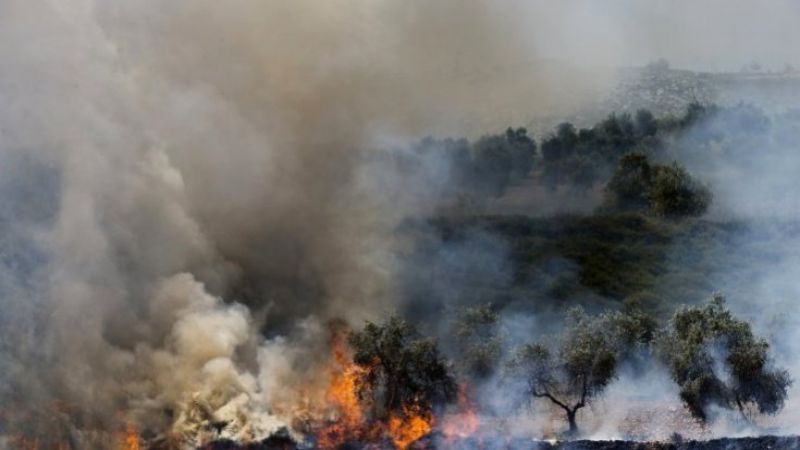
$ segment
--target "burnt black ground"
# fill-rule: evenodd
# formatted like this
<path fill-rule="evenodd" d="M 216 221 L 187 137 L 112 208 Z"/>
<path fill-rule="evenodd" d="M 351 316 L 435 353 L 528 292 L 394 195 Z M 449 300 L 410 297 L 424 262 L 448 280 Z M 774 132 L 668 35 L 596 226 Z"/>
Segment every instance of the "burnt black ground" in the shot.
<path fill-rule="evenodd" d="M 427 449 L 434 450 L 440 447 L 444 450 L 800 450 L 800 436 L 762 436 L 760 437 L 734 438 L 727 438 L 704 441 L 689 441 L 677 443 L 667 442 L 605 441 L 593 441 L 583 440 L 554 443 L 525 440 L 517 440 L 509 441 L 499 438 L 491 442 L 487 441 L 467 440 L 457 443 L 450 443 L 446 446 L 424 445 L 413 445 L 412 450 Z M 284 439 L 271 439 L 258 444 L 250 444 L 243 447 L 229 441 L 222 441 L 208 445 L 201 450 L 286 450 L 302 448 Z M 368 448 L 372 450 L 382 450 L 372 446 L 349 445 L 346 449 Z"/>

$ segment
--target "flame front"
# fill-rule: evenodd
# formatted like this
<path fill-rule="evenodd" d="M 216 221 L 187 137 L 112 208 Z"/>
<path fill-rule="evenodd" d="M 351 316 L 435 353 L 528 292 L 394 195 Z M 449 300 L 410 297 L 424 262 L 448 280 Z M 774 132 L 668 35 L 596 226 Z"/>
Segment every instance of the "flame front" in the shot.
<path fill-rule="evenodd" d="M 333 355 L 336 365 L 331 371 L 331 381 L 325 396 L 326 400 L 336 411 L 338 415 L 334 423 L 322 429 L 318 436 L 318 444 L 321 449 L 335 449 L 345 442 L 359 437 L 364 425 L 364 414 L 357 393 L 358 378 L 362 369 L 356 365 L 349 359 L 342 335 L 337 333 L 332 338 Z"/>
<path fill-rule="evenodd" d="M 132 425 L 128 425 L 128 426 L 124 432 L 122 447 L 123 450 L 140 450 L 141 448 L 139 434 L 138 430 Z"/>
<path fill-rule="evenodd" d="M 389 420 L 388 427 L 389 434 L 396 448 L 400 450 L 405 450 L 412 444 L 431 432 L 433 423 L 433 418 L 428 414 L 418 414 L 407 409 L 403 415 L 392 415 Z"/>
<path fill-rule="evenodd" d="M 366 369 L 354 363 L 349 356 L 343 334 L 337 332 L 332 339 L 333 359 L 335 364 L 331 371 L 331 380 L 325 396 L 326 402 L 336 411 L 336 416 L 332 423 L 321 429 L 317 435 L 317 447 L 327 450 L 336 449 L 348 442 L 364 441 L 375 442 L 387 439 L 391 441 L 398 450 L 406 450 L 412 444 L 432 432 L 434 420 L 431 412 L 420 413 L 412 408 L 404 408 L 403 413 L 392 413 L 387 420 L 371 420 L 365 411 L 358 395 L 359 384 Z"/>

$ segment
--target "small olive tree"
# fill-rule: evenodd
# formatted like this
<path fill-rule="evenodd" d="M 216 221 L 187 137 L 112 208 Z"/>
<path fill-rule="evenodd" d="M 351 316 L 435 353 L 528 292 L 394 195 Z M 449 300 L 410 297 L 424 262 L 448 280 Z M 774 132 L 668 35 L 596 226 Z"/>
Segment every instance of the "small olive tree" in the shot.
<path fill-rule="evenodd" d="M 618 353 L 613 340 L 605 328 L 605 318 L 587 316 L 581 309 L 574 309 L 569 312 L 564 331 L 550 346 L 542 343 L 529 344 L 522 347 L 508 364 L 508 374 L 522 381 L 529 396 L 546 399 L 564 411 L 569 427 L 569 434 L 574 436 L 578 432 L 576 413 L 602 392 L 615 377 L 618 363 Z"/>
<path fill-rule="evenodd" d="M 693 415 L 702 420 L 707 420 L 709 409 L 712 405 L 739 410 L 748 421 L 754 412 L 765 414 L 775 414 L 783 407 L 791 381 L 787 371 L 772 367 L 769 355 L 769 343 L 764 339 L 754 336 L 748 323 L 733 316 L 726 306 L 724 297 L 717 294 L 704 306 L 684 307 L 676 313 L 658 340 L 658 352 L 671 370 L 672 377 L 679 386 L 681 398 Z"/>
<path fill-rule="evenodd" d="M 393 413 L 402 415 L 409 409 L 419 413 L 429 413 L 435 405 L 451 401 L 455 398 L 457 387 L 446 362 L 440 354 L 435 341 L 431 339 L 423 339 L 411 325 L 397 317 L 393 317 L 381 324 L 368 322 L 362 331 L 351 333 L 349 337 L 350 344 L 354 351 L 353 362 L 362 368 L 358 385 L 358 396 L 373 408 L 373 413 L 380 418 L 384 418 Z"/>

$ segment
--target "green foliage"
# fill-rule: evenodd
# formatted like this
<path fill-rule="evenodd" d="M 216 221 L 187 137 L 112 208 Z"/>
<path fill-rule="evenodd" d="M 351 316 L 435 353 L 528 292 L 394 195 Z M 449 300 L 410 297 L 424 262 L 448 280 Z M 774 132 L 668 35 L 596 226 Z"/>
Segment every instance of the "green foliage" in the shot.
<path fill-rule="evenodd" d="M 527 394 L 533 397 L 546 399 L 563 410 L 569 425 L 569 434 L 577 433 L 576 413 L 601 394 L 616 376 L 618 364 L 629 352 L 626 348 L 630 343 L 646 337 L 644 329 L 651 325 L 644 325 L 635 308 L 624 309 L 616 313 L 591 316 L 585 314 L 581 308 L 573 308 L 568 314 L 563 332 L 551 344 L 540 343 L 528 344 L 519 349 L 507 366 L 507 376 L 512 380 L 521 381 Z"/>
<path fill-rule="evenodd" d="M 621 159 L 618 167 L 606 186 L 606 208 L 622 211 L 648 211 L 656 216 L 674 219 L 704 215 L 711 202 L 711 194 L 708 189 L 688 174 L 686 170 L 675 163 L 671 165 L 651 165 L 643 153 L 630 153 Z"/>
<path fill-rule="evenodd" d="M 723 296 L 715 295 L 709 303 L 700 307 L 685 307 L 677 312 L 659 340 L 659 354 L 667 363 L 674 379 L 680 387 L 681 398 L 694 416 L 704 420 L 708 419 L 708 410 L 713 405 L 728 408 L 737 408 L 744 414 L 754 411 L 765 414 L 773 414 L 779 411 L 783 406 L 791 381 L 786 371 L 772 368 L 769 359 L 769 344 L 763 339 L 754 336 L 748 323 L 734 317 L 727 308 Z"/>
<path fill-rule="evenodd" d="M 658 324 L 654 316 L 645 311 L 639 296 L 627 298 L 622 304 L 619 310 L 612 313 L 607 313 L 602 316 L 602 321 L 607 329 L 607 333 L 612 337 L 620 360 L 632 360 L 648 352 L 657 330 Z"/>
<path fill-rule="evenodd" d="M 455 190 L 479 196 L 496 197 L 502 195 L 509 186 L 528 176 L 532 169 L 537 155 L 537 144 L 524 128 L 509 128 L 503 133 L 484 136 L 474 142 L 470 142 L 465 139 L 447 139 L 439 140 L 425 137 L 413 150 L 415 155 L 424 158 L 433 155 L 441 156 L 450 168 L 450 180 Z"/>
<path fill-rule="evenodd" d="M 680 221 L 665 221 L 653 216 L 639 213 L 610 213 L 587 216 L 556 216 L 552 217 L 498 216 L 463 218 L 442 218 L 424 224 L 431 225 L 445 243 L 456 245 L 457 240 L 466 239 L 476 231 L 494 236 L 506 246 L 512 279 L 500 291 L 496 285 L 479 280 L 459 279 L 462 287 L 501 309 L 510 301 L 518 302 L 537 312 L 562 312 L 571 306 L 579 304 L 592 311 L 615 310 L 626 298 L 638 298 L 643 309 L 661 318 L 669 318 L 677 306 L 689 299 L 701 299 L 717 289 L 749 283 L 756 274 L 745 269 L 775 256 L 775 250 L 767 241 L 747 238 L 754 232 L 753 226 L 740 222 L 723 222 L 691 218 Z M 744 290 L 738 288 L 731 295 L 741 296 Z"/>
<path fill-rule="evenodd" d="M 482 193 L 492 196 L 498 196 L 502 194 L 509 184 L 527 176 L 531 169 L 536 155 L 536 144 L 527 134 L 526 128 L 513 129 L 509 127 L 504 134 L 484 136 L 473 145 L 472 152 L 471 180 L 473 187 Z"/>
<path fill-rule="evenodd" d="M 658 216 L 669 218 L 680 218 L 690 216 L 699 216 L 705 213 L 710 205 L 712 196 L 708 189 L 689 175 L 685 169 L 674 163 L 670 166 L 657 166 L 654 171 L 653 181 L 649 193 L 651 211 Z"/>
<path fill-rule="evenodd" d="M 488 303 L 480 306 L 466 308 L 456 319 L 453 325 L 453 332 L 458 353 L 459 368 L 469 377 L 475 379 L 486 379 L 495 373 L 502 356 L 503 340 L 498 331 L 498 315 Z"/>
<path fill-rule="evenodd" d="M 368 322 L 362 331 L 350 333 L 349 342 L 354 351 L 353 361 L 364 369 L 359 385 L 359 397 L 372 407 L 375 416 L 384 417 L 391 413 L 403 413 L 405 408 L 411 408 L 420 412 L 429 412 L 437 405 L 453 400 L 456 393 L 456 384 L 445 361 L 440 354 L 434 340 L 421 338 L 413 327 L 398 317 L 392 317 L 382 324 Z"/>
<path fill-rule="evenodd" d="M 607 182 L 621 159 L 631 152 L 637 152 L 649 156 L 661 155 L 667 147 L 701 122 L 707 122 L 719 115 L 720 108 L 692 103 L 687 109 L 685 115 L 678 117 L 669 116 L 658 119 L 647 109 L 639 109 L 633 117 L 628 113 L 619 114 L 613 113 L 592 127 L 578 130 L 571 123 L 563 123 L 558 126 L 552 135 L 543 140 L 541 147 L 542 159 L 541 175 L 543 183 L 552 188 L 567 186 L 578 189 L 589 189 L 600 183 Z"/>
<path fill-rule="evenodd" d="M 621 211 L 635 211 L 648 209 L 650 205 L 649 195 L 653 181 L 653 171 L 645 155 L 640 153 L 631 153 L 626 155 L 621 159 L 617 169 L 606 186 L 606 191 L 610 198 L 609 202 L 614 209 Z"/>

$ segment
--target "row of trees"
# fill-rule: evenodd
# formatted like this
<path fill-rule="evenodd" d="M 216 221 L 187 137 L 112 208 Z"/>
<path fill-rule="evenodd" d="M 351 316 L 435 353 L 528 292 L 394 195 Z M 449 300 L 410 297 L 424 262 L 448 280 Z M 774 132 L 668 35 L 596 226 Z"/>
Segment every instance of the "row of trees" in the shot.
<path fill-rule="evenodd" d="M 449 179 L 453 188 L 469 195 L 494 197 L 502 195 L 509 186 L 534 173 L 537 180 L 552 188 L 567 186 L 577 189 L 588 189 L 606 182 L 621 158 L 633 150 L 648 155 L 659 155 L 678 132 L 684 131 L 720 112 L 719 108 L 691 104 L 682 117 L 669 116 L 658 119 L 648 110 L 644 109 L 632 114 L 612 114 L 592 127 L 579 129 L 567 122 L 558 125 L 552 134 L 546 137 L 539 148 L 525 128 L 509 128 L 503 133 L 484 136 L 473 142 L 463 139 L 443 139 L 425 138 L 412 149 L 411 155 L 424 159 L 434 155 L 443 158 L 449 168 Z"/>
<path fill-rule="evenodd" d="M 633 113 L 614 113 L 590 127 L 580 129 L 568 122 L 561 123 L 538 145 L 525 128 L 509 128 L 503 133 L 488 135 L 476 140 L 427 138 L 415 145 L 407 156 L 419 165 L 433 160 L 447 167 L 449 189 L 473 197 L 496 197 L 502 195 L 508 187 L 527 177 L 550 188 L 589 189 L 604 185 L 611 179 L 620 163 L 629 154 L 643 155 L 651 160 L 674 160 L 702 169 L 729 163 L 746 172 L 752 161 L 761 158 L 770 151 L 790 146 L 800 125 L 799 115 L 795 110 L 769 119 L 759 108 L 744 104 L 727 107 L 691 103 L 683 114 L 658 117 L 645 108 Z M 681 171 L 655 170 L 676 179 L 684 177 Z"/>
<path fill-rule="evenodd" d="M 745 419 L 752 419 L 755 413 L 774 414 L 783 407 L 791 381 L 787 371 L 774 368 L 770 359 L 768 341 L 754 336 L 748 323 L 733 316 L 726 306 L 723 296 L 715 295 L 707 305 L 680 308 L 666 327 L 658 331 L 655 321 L 633 305 L 627 305 L 619 312 L 588 316 L 579 309 L 571 311 L 564 331 L 555 342 L 530 344 L 519 350 L 510 364 L 511 373 L 525 381 L 528 393 L 537 398 L 546 398 L 564 410 L 571 433 L 577 433 L 576 412 L 601 394 L 609 383 L 615 379 L 619 365 L 626 361 L 641 366 L 652 355 L 665 364 L 680 389 L 680 397 L 692 416 L 707 421 L 711 407 L 738 409 Z"/>
<path fill-rule="evenodd" d="M 660 124 L 648 110 L 639 110 L 634 117 L 629 114 L 612 114 L 601 122 L 590 128 L 577 129 L 570 123 L 561 123 L 556 129 L 555 133 L 543 141 L 541 146 L 542 166 L 541 171 L 544 183 L 551 188 L 566 185 L 580 189 L 587 189 L 603 181 L 621 156 L 635 149 L 646 149 L 650 151 L 660 146 L 657 136 Z"/>
<path fill-rule="evenodd" d="M 410 408 L 416 411 L 429 412 L 452 401 L 456 397 L 456 376 L 476 382 L 498 376 L 518 398 L 543 399 L 562 409 L 571 434 L 578 433 L 577 412 L 603 394 L 606 387 L 616 379 L 620 365 L 627 362 L 638 368 L 657 360 L 665 364 L 680 389 L 680 396 L 689 411 L 700 420 L 708 420 L 711 407 L 738 409 L 747 420 L 757 413 L 774 414 L 783 407 L 791 381 L 787 371 L 773 367 L 768 341 L 754 335 L 748 323 L 735 317 L 728 309 L 722 296 L 716 294 L 706 305 L 680 308 L 665 326 L 659 328 L 657 321 L 632 301 L 624 303 L 619 311 L 590 315 L 577 307 L 568 313 L 561 333 L 544 340 L 525 345 L 506 355 L 498 314 L 488 305 L 466 309 L 453 324 L 458 363 L 451 365 L 439 351 L 434 340 L 422 338 L 412 326 L 395 316 L 382 324 L 368 323 L 362 331 L 351 333 L 350 342 L 355 351 L 354 361 L 363 368 L 360 396 L 378 417 L 403 413 Z"/>
<path fill-rule="evenodd" d="M 455 190 L 477 196 L 496 197 L 502 195 L 509 186 L 529 175 L 537 156 L 537 144 L 524 128 L 508 128 L 504 133 L 484 136 L 473 142 L 463 139 L 442 139 L 426 138 L 416 145 L 412 153 L 424 159 L 432 156 L 443 157 L 449 167 L 449 180 Z"/>

